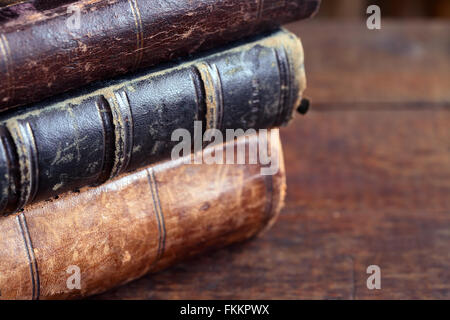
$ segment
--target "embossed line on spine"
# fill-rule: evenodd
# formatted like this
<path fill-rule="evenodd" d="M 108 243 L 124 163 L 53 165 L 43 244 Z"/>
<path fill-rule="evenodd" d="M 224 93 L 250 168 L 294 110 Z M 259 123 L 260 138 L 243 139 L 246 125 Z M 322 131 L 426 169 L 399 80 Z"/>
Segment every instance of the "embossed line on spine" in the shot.
<path fill-rule="evenodd" d="M 161 206 L 156 178 L 155 177 L 154 169 L 152 168 L 147 169 L 147 174 L 151 192 L 153 203 L 154 209 L 156 216 L 157 221 L 159 238 L 158 239 L 158 243 L 157 256 L 154 264 L 163 256 L 165 249 L 166 236 L 166 232 L 164 216 Z"/>
<path fill-rule="evenodd" d="M 0 51 L 3 57 L 3 61 L 5 66 L 6 71 L 7 83 L 8 88 L 6 97 L 1 97 L 4 102 L 9 100 L 13 98 L 14 94 L 14 87 L 12 84 L 12 68 L 13 64 L 12 61 L 12 57 L 8 41 L 5 35 L 1 33 L 0 38 Z"/>
<path fill-rule="evenodd" d="M 32 285 L 32 300 L 38 300 L 40 295 L 40 282 L 39 271 L 37 261 L 35 256 L 33 247 L 29 231 L 25 216 L 22 212 L 20 215 L 16 216 L 17 221 L 22 235 L 25 247 L 29 265 Z"/>
<path fill-rule="evenodd" d="M 142 60 L 143 54 L 144 40 L 143 27 L 141 13 L 138 4 L 137 0 L 128 0 L 134 18 L 136 29 L 136 50 L 135 63 L 134 68 L 138 68 Z"/>
<path fill-rule="evenodd" d="M 16 145 L 16 150 L 18 155 L 20 175 L 20 195 L 16 211 L 22 208 L 33 200 L 37 192 L 39 175 L 38 160 L 38 155 L 33 132 L 29 123 L 18 120 L 8 124 L 7 126 Z"/>
<path fill-rule="evenodd" d="M 199 72 L 204 87 L 206 106 L 206 129 L 222 129 L 222 123 L 224 107 L 223 104 L 223 91 L 221 78 L 218 70 L 216 64 L 210 65 L 207 63 L 199 63 L 195 65 L 195 66 Z"/>
<path fill-rule="evenodd" d="M 273 0 L 266 2 L 263 0 L 259 0 L 257 6 L 258 4 L 257 11 L 257 19 L 259 20 L 263 19 L 265 15 L 269 12 L 269 16 L 270 15 L 270 11 L 275 10 L 287 10 L 286 5 L 286 0 L 277 0 L 275 1 Z"/>
<path fill-rule="evenodd" d="M 257 3 L 257 20 L 260 20 L 262 17 L 262 13 L 264 4 L 264 0 L 258 0 Z"/>

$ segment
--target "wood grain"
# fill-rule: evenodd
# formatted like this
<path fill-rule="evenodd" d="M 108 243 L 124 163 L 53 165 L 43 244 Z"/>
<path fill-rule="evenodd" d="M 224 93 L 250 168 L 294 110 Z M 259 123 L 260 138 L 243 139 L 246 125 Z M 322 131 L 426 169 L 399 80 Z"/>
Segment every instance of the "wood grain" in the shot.
<path fill-rule="evenodd" d="M 356 102 L 364 102 L 372 108 L 403 108 L 407 105 L 419 102 L 429 102 L 422 106 L 427 108 L 436 104 L 449 103 L 450 97 L 450 23 L 443 20 L 429 21 L 405 21 L 400 23 L 383 18 L 381 30 L 367 30 L 365 20 L 355 22 L 318 20 L 290 24 L 286 27 L 301 38 L 305 49 L 305 62 L 308 81 L 308 95 L 312 98 L 316 108 L 330 108 L 334 102 L 339 109 L 345 108 L 366 107 L 362 105 L 354 106 Z M 384 106 L 384 103 L 394 103 L 398 105 Z"/>
<path fill-rule="evenodd" d="M 306 94 L 313 98 L 313 110 L 305 117 L 299 117 L 287 128 L 281 130 L 285 151 L 288 190 L 286 205 L 277 223 L 270 231 L 257 239 L 192 260 L 155 275 L 150 275 L 94 298 L 145 299 L 364 299 L 372 298 L 395 299 L 450 299 L 450 115 L 448 106 L 450 101 L 449 56 L 449 22 L 423 22 L 385 23 L 380 33 L 370 33 L 359 23 L 340 25 L 320 21 L 312 24 L 301 23 L 288 27 L 303 37 L 309 87 Z M 367 290 L 366 285 L 366 267 L 373 264 L 381 267 L 381 290 Z"/>

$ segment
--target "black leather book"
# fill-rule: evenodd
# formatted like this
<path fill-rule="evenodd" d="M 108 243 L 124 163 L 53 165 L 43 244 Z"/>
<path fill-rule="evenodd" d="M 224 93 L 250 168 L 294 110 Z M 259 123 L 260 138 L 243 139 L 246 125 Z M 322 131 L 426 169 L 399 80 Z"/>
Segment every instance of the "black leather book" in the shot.
<path fill-rule="evenodd" d="M 75 190 L 83 186 L 99 184 L 124 172 L 131 171 L 167 157 L 177 141 L 171 141 L 172 131 L 183 127 L 193 135 L 195 120 L 203 121 L 203 131 L 209 128 L 226 129 L 269 128 L 287 124 L 300 100 L 305 84 L 302 47 L 298 38 L 283 29 L 274 32 L 176 63 L 149 70 L 129 78 L 100 83 L 80 91 L 25 108 L 12 110 L 0 116 L 0 213 L 4 214 L 18 211 L 30 202 L 46 199 L 66 191 Z"/>

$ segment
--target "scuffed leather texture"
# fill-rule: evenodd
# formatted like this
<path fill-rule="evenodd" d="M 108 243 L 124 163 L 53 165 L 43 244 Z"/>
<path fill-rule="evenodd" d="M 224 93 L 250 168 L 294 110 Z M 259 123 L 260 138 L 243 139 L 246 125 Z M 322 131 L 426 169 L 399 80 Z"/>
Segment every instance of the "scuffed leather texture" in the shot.
<path fill-rule="evenodd" d="M 225 133 L 226 129 L 240 128 L 244 130 L 276 127 L 288 123 L 305 87 L 302 48 L 299 39 L 287 31 L 279 30 L 265 36 L 256 38 L 189 60 L 164 68 L 148 70 L 132 77 L 101 84 L 76 95 L 60 97 L 59 101 L 50 100 L 30 108 L 14 111 L 0 117 L 0 124 L 4 129 L 0 135 L 3 144 L 0 148 L 0 174 L 5 174 L 19 182 L 18 190 L 13 190 L 3 183 L 0 204 L 9 203 L 2 208 L 4 213 L 14 212 L 35 201 L 42 200 L 88 185 L 97 185 L 124 172 L 137 169 L 168 157 L 172 149 L 179 141 L 172 141 L 172 133 L 177 129 L 186 129 L 194 141 L 194 121 L 198 120 L 203 123 L 202 134 L 209 128 L 218 129 Z M 7 161 L 6 149 L 12 150 L 16 156 Z"/>
<path fill-rule="evenodd" d="M 25 4 L 23 3 L 32 4 L 36 9 L 41 10 L 46 10 L 58 7 L 59 6 L 64 4 L 73 3 L 77 1 L 75 0 L 0 0 L 0 7 L 4 7 L 16 4 Z"/>
<path fill-rule="evenodd" d="M 19 163 L 12 139 L 12 138 L 5 126 L 0 125 L 0 212 L 10 212 L 16 210 L 16 206 L 18 199 L 20 187 L 18 164 Z"/>
<path fill-rule="evenodd" d="M 73 1 L 55 0 L 53 1 L 29 1 L 0 9 L 0 110 L 38 101 L 42 99 L 86 84 L 92 81 L 106 79 L 142 67 L 146 67 L 199 51 L 222 45 L 229 42 L 271 29 L 283 23 L 308 17 L 318 10 L 319 0 L 183 0 L 176 1 L 160 0 L 89 0 Z M 72 6 L 80 8 L 80 29 L 68 28 L 75 11 L 67 9 Z"/>
<path fill-rule="evenodd" d="M 279 159 L 280 169 L 275 175 L 261 175 L 261 164 L 228 165 L 184 164 L 180 161 L 168 161 L 119 178 L 101 186 L 83 190 L 79 193 L 68 193 L 50 202 L 39 203 L 29 207 L 22 213 L 0 218 L 0 299 L 57 299 L 81 297 L 101 292 L 139 277 L 147 273 L 160 270 L 178 261 L 202 252 L 247 239 L 273 224 L 283 204 L 285 192 L 285 175 L 279 136 L 276 129 L 275 134 L 269 135 L 272 157 Z M 250 139 L 240 138 L 229 143 L 234 148 L 241 146 L 248 149 L 257 146 L 260 138 L 254 134 Z M 74 271 L 67 272 L 70 266 L 77 266 L 80 272 L 81 289 L 67 287 L 67 281 Z M 210 154 L 214 148 L 207 148 L 204 152 Z"/>

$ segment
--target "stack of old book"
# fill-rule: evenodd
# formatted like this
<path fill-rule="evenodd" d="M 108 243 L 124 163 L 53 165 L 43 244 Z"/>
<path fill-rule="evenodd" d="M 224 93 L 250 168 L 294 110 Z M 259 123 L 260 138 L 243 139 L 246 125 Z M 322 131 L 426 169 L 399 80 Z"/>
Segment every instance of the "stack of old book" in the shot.
<path fill-rule="evenodd" d="M 0 8 L 0 215 L 0 299 L 38 299 L 80 297 L 97 293 L 168 266 L 181 259 L 251 237 L 272 223 L 282 207 L 285 185 L 282 151 L 276 127 L 287 124 L 298 107 L 304 112 L 301 96 L 305 83 L 302 46 L 299 39 L 278 25 L 310 17 L 317 11 L 319 0 L 179 0 L 81 0 L 9 1 Z"/>

